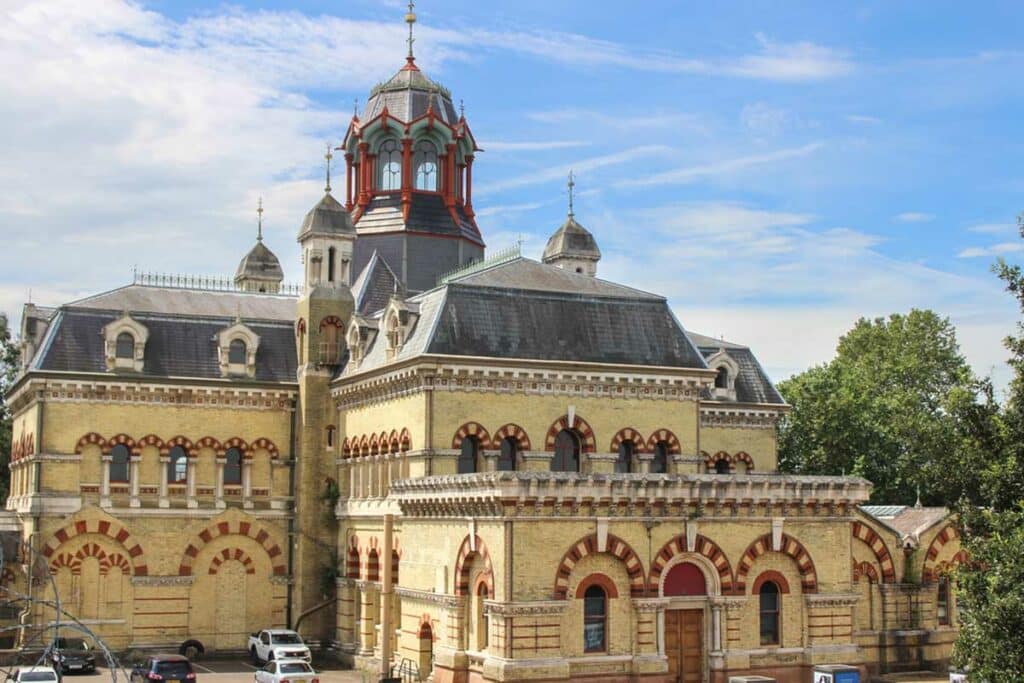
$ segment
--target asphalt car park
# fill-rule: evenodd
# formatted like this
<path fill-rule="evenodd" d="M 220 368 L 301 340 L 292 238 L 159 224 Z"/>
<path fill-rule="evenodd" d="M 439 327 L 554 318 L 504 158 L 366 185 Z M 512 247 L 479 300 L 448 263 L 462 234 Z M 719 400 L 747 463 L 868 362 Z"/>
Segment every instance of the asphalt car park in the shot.
<path fill-rule="evenodd" d="M 258 667 L 240 656 L 239 658 L 211 659 L 203 659 L 192 663 L 198 683 L 253 683 L 255 673 Z M 360 683 L 371 680 L 377 680 L 377 676 L 364 677 L 362 672 L 343 668 L 335 662 L 328 660 L 315 660 L 313 665 L 320 683 Z M 100 683 L 111 680 L 111 672 L 104 666 L 100 666 L 94 674 L 66 674 L 62 677 L 66 683 Z M 125 668 L 116 676 L 119 683 L 128 683 L 132 668 L 126 664 Z"/>

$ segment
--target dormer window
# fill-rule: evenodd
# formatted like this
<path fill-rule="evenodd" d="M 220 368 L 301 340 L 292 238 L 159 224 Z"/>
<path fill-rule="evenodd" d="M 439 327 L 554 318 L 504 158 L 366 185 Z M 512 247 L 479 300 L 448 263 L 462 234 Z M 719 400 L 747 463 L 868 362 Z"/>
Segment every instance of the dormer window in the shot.
<path fill-rule="evenodd" d="M 423 140 L 416 144 L 413 163 L 414 167 L 415 189 L 425 191 L 438 191 L 438 158 L 437 149 L 431 141 Z"/>
<path fill-rule="evenodd" d="M 392 358 L 400 352 L 403 340 L 401 324 L 398 315 L 392 315 L 388 318 L 386 329 L 387 349 L 390 357 Z"/>
<path fill-rule="evenodd" d="M 254 377 L 256 356 L 260 339 L 250 328 L 239 320 L 220 332 L 215 339 L 218 346 L 218 358 L 222 376 L 226 377 L 231 376 Z"/>
<path fill-rule="evenodd" d="M 711 393 L 713 398 L 718 400 L 737 401 L 736 389 L 736 381 L 739 374 L 739 366 L 735 359 L 728 354 L 725 349 L 720 349 L 706 360 L 708 367 L 716 371 Z"/>
<path fill-rule="evenodd" d="M 729 385 L 729 372 L 727 367 L 723 365 L 718 368 L 718 373 L 715 380 L 715 389 L 728 389 Z"/>
<path fill-rule="evenodd" d="M 388 139 L 383 142 L 378 150 L 379 186 L 380 191 L 393 191 L 401 189 L 402 181 L 402 147 L 396 139 Z"/>
<path fill-rule="evenodd" d="M 122 317 L 110 323 L 103 328 L 104 343 L 106 366 L 108 370 L 126 370 L 141 372 L 144 366 L 144 352 L 149 333 L 148 329 L 126 312 Z"/>
<path fill-rule="evenodd" d="M 230 365 L 244 365 L 246 361 L 246 345 L 244 341 L 240 339 L 236 339 L 231 342 L 229 348 L 229 359 L 228 361 Z"/>

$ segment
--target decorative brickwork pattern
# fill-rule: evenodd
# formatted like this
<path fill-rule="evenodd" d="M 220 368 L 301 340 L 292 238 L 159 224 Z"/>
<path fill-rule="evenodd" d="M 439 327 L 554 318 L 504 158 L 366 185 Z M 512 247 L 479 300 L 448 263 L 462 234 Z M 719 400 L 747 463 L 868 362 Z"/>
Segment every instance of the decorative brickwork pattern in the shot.
<path fill-rule="evenodd" d="M 53 557 L 56 551 L 76 537 L 88 534 L 95 534 L 108 537 L 124 549 L 131 562 L 132 573 L 136 576 L 148 576 L 148 570 L 142 547 L 137 543 L 128 530 L 119 523 L 102 519 L 100 520 L 82 520 L 76 521 L 58 530 L 54 535 L 43 547 L 41 551 L 44 557 L 49 558 Z"/>
<path fill-rule="evenodd" d="M 517 441 L 517 451 L 528 451 L 532 450 L 531 442 L 526 431 L 518 425 L 510 423 L 499 428 L 494 434 L 491 445 L 492 449 L 496 450 L 500 449 L 503 441 L 507 438 L 512 438 Z"/>
<path fill-rule="evenodd" d="M 953 525 L 949 524 L 940 531 L 932 541 L 926 553 L 922 575 L 922 580 L 926 583 L 931 583 L 937 581 L 940 575 L 936 561 L 943 547 L 948 543 L 958 538 L 959 534 Z"/>
<path fill-rule="evenodd" d="M 181 560 L 178 572 L 179 576 L 191 576 L 193 572 L 193 562 L 205 545 L 222 536 L 236 535 L 247 536 L 263 547 L 271 561 L 274 575 L 281 576 L 286 575 L 286 567 L 284 555 L 280 547 L 267 530 L 261 526 L 247 521 L 223 521 L 209 526 L 198 534 L 187 546 Z"/>
<path fill-rule="evenodd" d="M 484 582 L 487 587 L 489 595 L 494 596 L 493 569 L 490 556 L 486 545 L 479 536 L 474 536 L 474 544 L 470 542 L 468 534 L 461 544 L 455 567 L 455 594 L 459 596 L 470 595 L 470 573 L 471 560 L 479 554 L 485 564 Z M 471 549 L 475 546 L 476 550 Z"/>
<path fill-rule="evenodd" d="M 223 550 L 212 559 L 208 573 L 215 576 L 218 572 L 220 567 L 225 561 L 236 560 L 242 563 L 245 568 L 247 574 L 255 574 L 255 564 L 249 555 L 239 548 L 229 548 Z"/>
<path fill-rule="evenodd" d="M 475 437 L 481 448 L 485 447 L 492 442 L 487 430 L 483 426 L 476 422 L 468 422 L 459 427 L 453 438 L 451 448 L 455 450 L 460 450 L 463 442 L 467 437 Z"/>
<path fill-rule="evenodd" d="M 630 582 L 630 592 L 632 597 L 642 597 L 645 593 L 645 584 L 643 566 L 638 556 L 626 542 L 611 534 L 607 536 L 606 550 L 600 552 L 597 534 L 592 534 L 577 541 L 564 555 L 556 573 L 553 596 L 557 600 L 567 599 L 569 587 L 569 578 L 575 565 L 583 558 L 589 555 L 605 552 L 617 557 L 624 563 Z"/>
<path fill-rule="evenodd" d="M 801 577 L 801 588 L 804 593 L 817 593 L 817 587 L 816 570 L 811 556 L 800 542 L 786 534 L 782 534 L 779 552 L 791 557 L 797 566 Z M 734 592 L 741 595 L 745 593 L 746 587 L 746 579 L 751 567 L 756 559 L 767 552 L 772 552 L 772 534 L 766 534 L 753 542 L 746 550 L 737 568 Z"/>
<path fill-rule="evenodd" d="M 574 423 L 570 426 L 567 414 L 554 422 L 548 430 L 545 442 L 545 451 L 552 453 L 555 449 L 555 444 L 558 434 L 564 430 L 575 431 L 580 438 L 582 453 L 596 453 L 596 439 L 592 428 L 584 419 L 577 415 L 574 419 Z"/>
<path fill-rule="evenodd" d="M 858 521 L 854 521 L 852 525 L 852 537 L 864 543 L 871 549 L 875 556 L 881 569 L 882 581 L 886 583 L 895 583 L 896 577 L 892 557 L 884 541 L 871 527 Z"/>
<path fill-rule="evenodd" d="M 646 441 L 640 432 L 632 428 L 627 427 L 619 431 L 612 439 L 609 448 L 609 453 L 618 453 L 621 444 L 625 441 L 632 441 L 635 449 L 637 453 L 644 452 L 646 445 Z"/>
<path fill-rule="evenodd" d="M 714 566 L 718 573 L 722 595 L 728 595 L 732 593 L 734 584 L 732 570 L 728 559 L 719 546 L 705 536 L 698 534 L 695 539 L 693 553 L 707 558 Z M 658 552 L 652 564 L 649 584 L 652 592 L 657 593 L 663 571 L 675 557 L 688 554 L 686 536 L 681 534 L 668 541 Z"/>
<path fill-rule="evenodd" d="M 677 455 L 681 454 L 681 448 L 679 440 L 673 432 L 667 429 L 658 429 L 649 437 L 646 446 L 647 452 L 654 452 L 656 445 L 660 442 L 666 442 L 669 455 Z"/>

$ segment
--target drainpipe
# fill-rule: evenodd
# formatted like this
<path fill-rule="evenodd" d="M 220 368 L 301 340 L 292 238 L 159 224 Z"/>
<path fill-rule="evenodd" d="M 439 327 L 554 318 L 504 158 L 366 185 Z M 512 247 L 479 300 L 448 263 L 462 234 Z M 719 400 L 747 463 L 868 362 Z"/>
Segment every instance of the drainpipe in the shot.
<path fill-rule="evenodd" d="M 298 411 L 298 399 L 293 399 L 291 403 L 290 433 L 289 437 L 291 456 L 288 464 L 289 470 L 289 479 L 288 494 L 292 501 L 290 513 L 288 518 L 287 535 L 287 565 L 288 581 L 286 587 L 286 625 L 290 630 L 292 626 L 293 594 L 294 550 L 295 516 L 296 512 L 295 503 L 295 469 L 297 444 L 296 439 L 296 422 Z"/>
<path fill-rule="evenodd" d="M 391 642 L 393 629 L 391 624 L 392 612 L 393 590 L 392 582 L 393 578 L 392 540 L 393 520 L 393 514 L 384 514 L 383 519 L 383 549 L 384 561 L 381 596 L 381 657 L 380 672 L 382 680 L 390 677 L 391 661 L 392 657 Z"/>

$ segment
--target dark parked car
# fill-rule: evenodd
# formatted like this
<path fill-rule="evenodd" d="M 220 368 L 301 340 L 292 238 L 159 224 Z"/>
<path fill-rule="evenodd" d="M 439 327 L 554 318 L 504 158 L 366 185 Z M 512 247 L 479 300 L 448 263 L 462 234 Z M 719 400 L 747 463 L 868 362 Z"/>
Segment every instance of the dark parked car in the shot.
<path fill-rule="evenodd" d="M 146 659 L 145 663 L 134 668 L 131 674 L 131 683 L 179 683 L 194 682 L 196 677 L 191 664 L 187 658 L 181 655 L 170 654 L 152 656 Z"/>
<path fill-rule="evenodd" d="M 59 637 L 54 639 L 50 651 L 49 660 L 54 669 L 64 673 L 80 672 L 87 673 L 95 672 L 96 666 L 96 652 L 85 639 L 70 637 Z"/>

